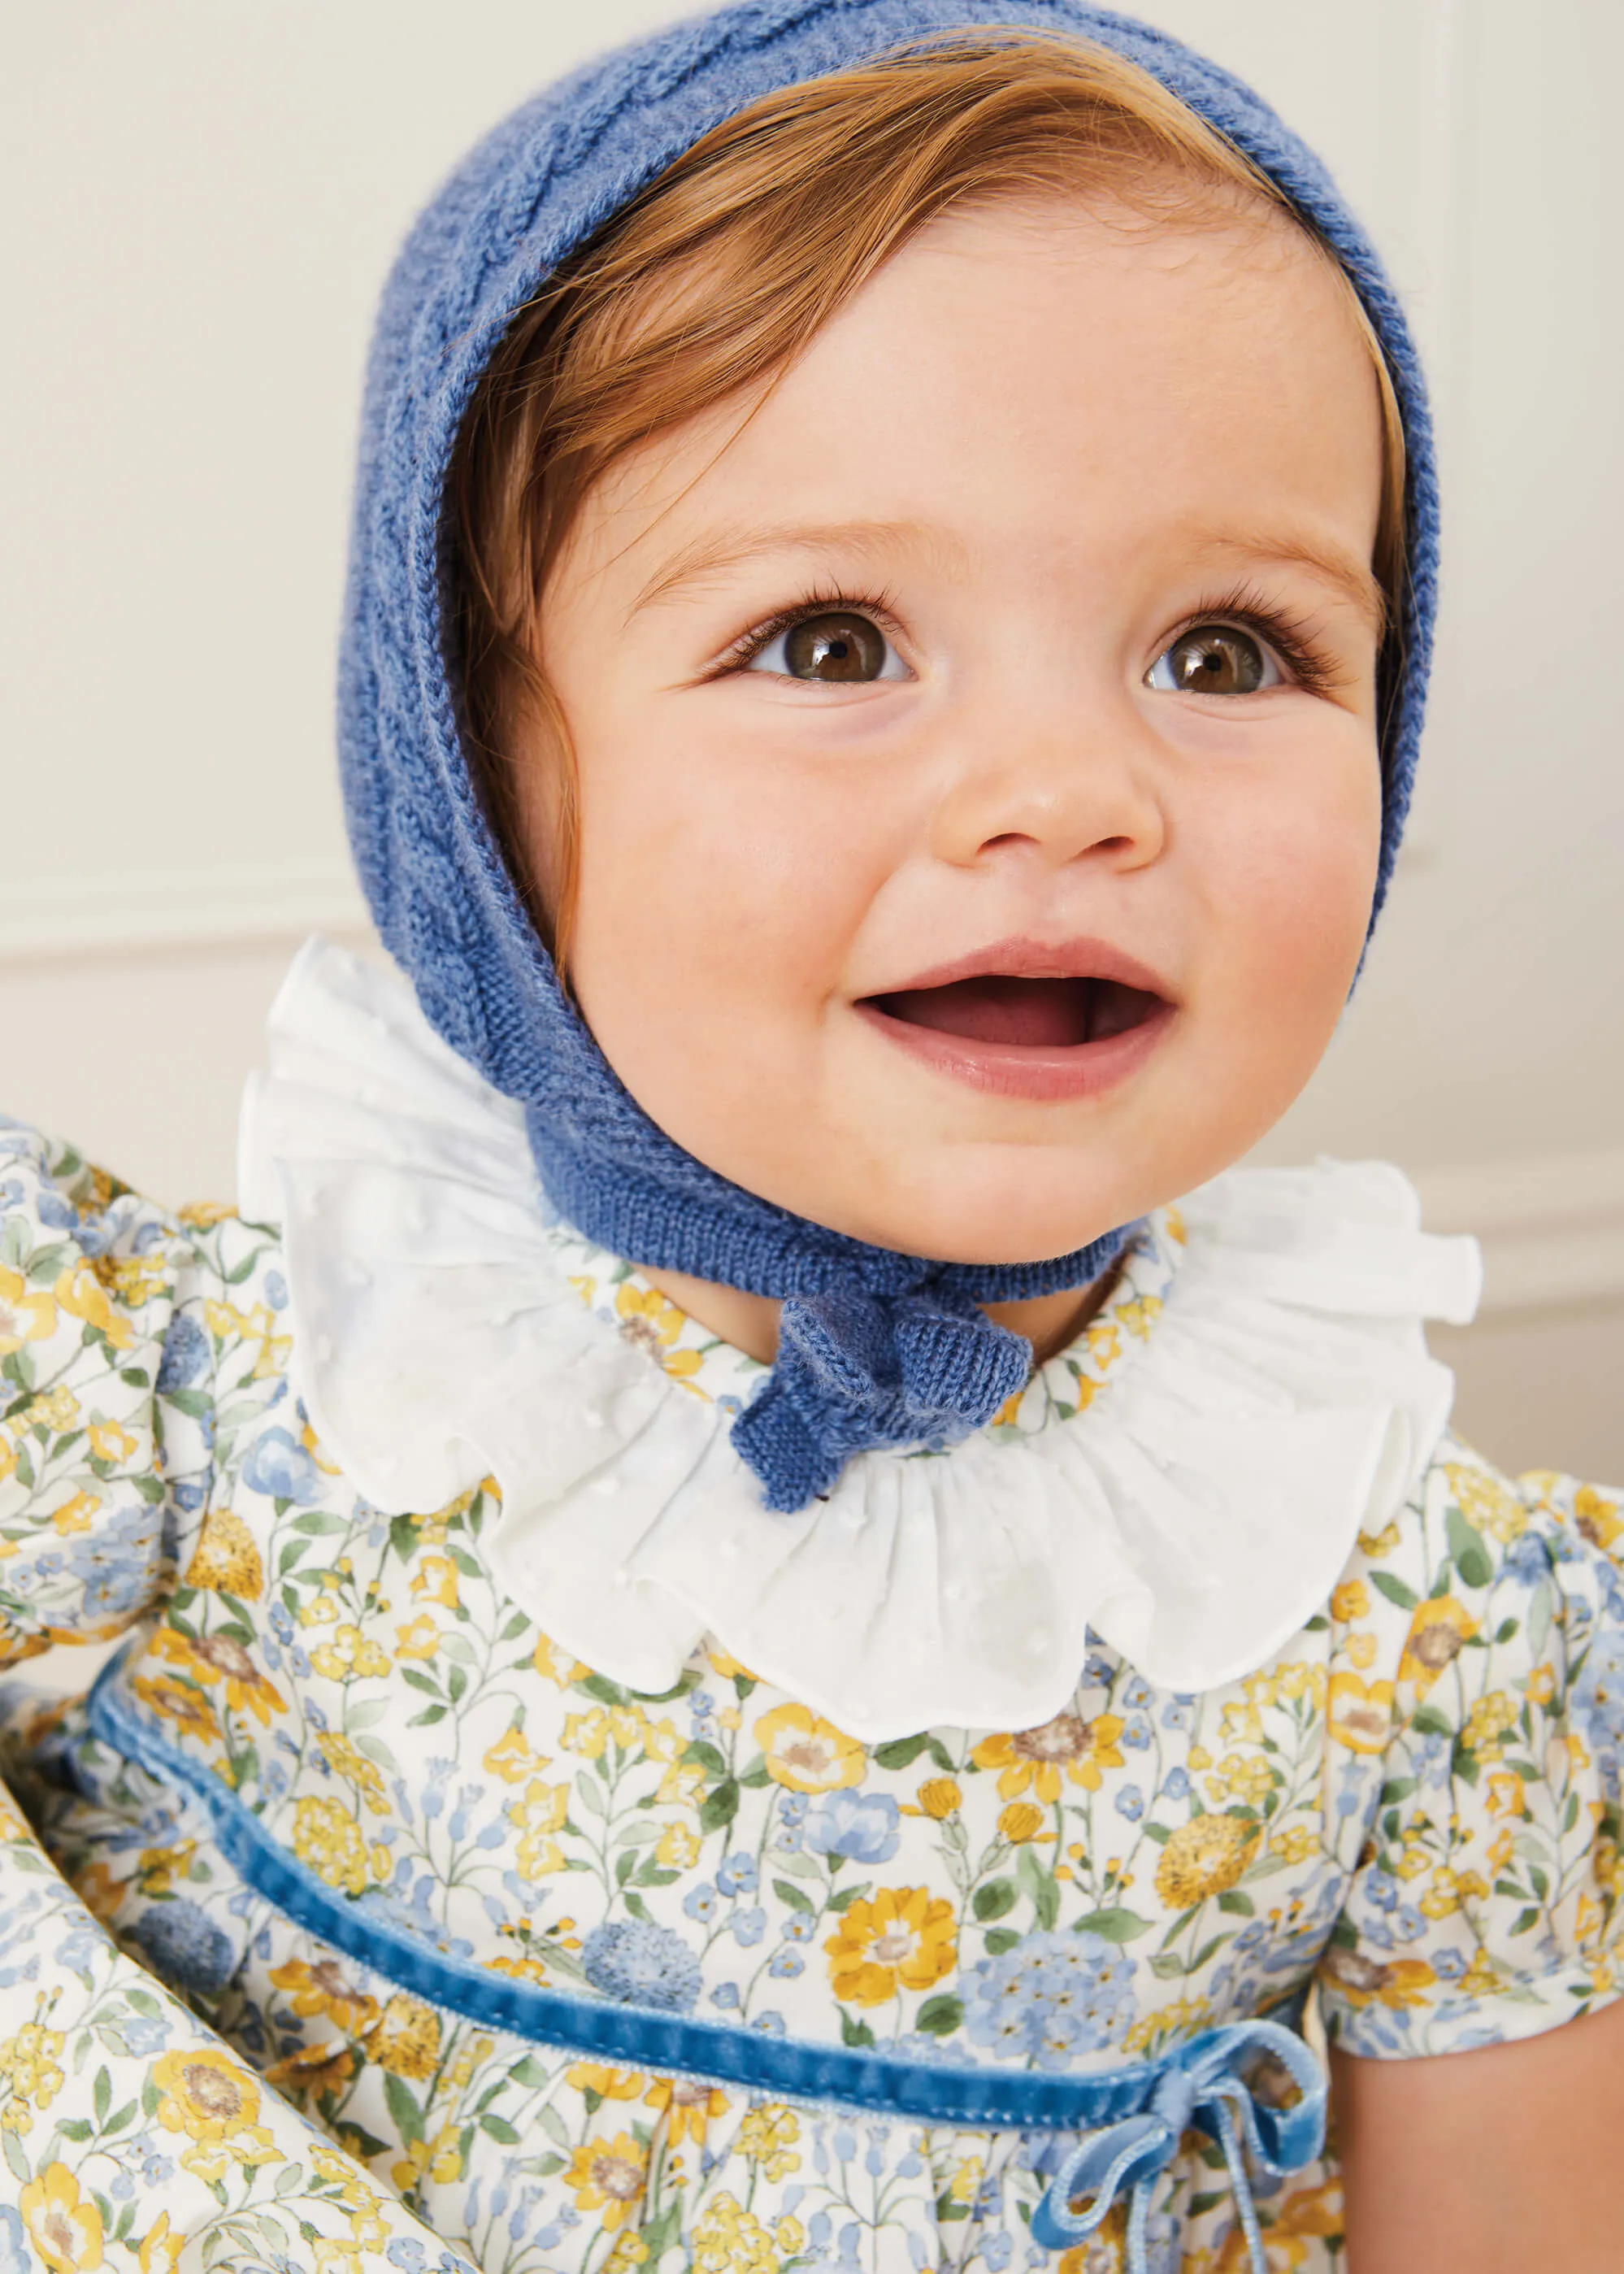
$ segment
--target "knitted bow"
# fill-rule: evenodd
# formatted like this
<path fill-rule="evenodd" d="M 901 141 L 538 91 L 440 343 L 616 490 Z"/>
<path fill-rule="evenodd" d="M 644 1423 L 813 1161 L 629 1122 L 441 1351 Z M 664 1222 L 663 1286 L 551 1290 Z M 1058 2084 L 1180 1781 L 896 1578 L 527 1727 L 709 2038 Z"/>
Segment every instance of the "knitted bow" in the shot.
<path fill-rule="evenodd" d="M 993 1323 L 969 1296 L 936 1281 L 899 1295 L 880 1295 L 858 1287 L 787 1299 L 781 1307 L 778 1361 L 767 1382 L 733 1427 L 733 1443 L 763 1483 L 765 1506 L 780 1511 L 795 1510 L 831 1487 L 852 1454 L 871 1447 L 948 1442 L 986 1423 L 1027 1381 L 1034 1352 L 1028 1340 Z"/>
<path fill-rule="evenodd" d="M 1091 2135 L 1061 2161 L 1031 2222 L 1032 2239 L 1054 2252 L 1071 2248 L 1101 2228 L 1120 2193 L 1128 2189 L 1126 2274 L 1147 2274 L 1147 2230 L 1153 2185 L 1171 2162 L 1184 2131 L 1193 2126 L 1216 2140 L 1222 2149 L 1253 2274 L 1267 2274 L 1267 2255 L 1252 2193 L 1248 2163 L 1273 2180 L 1301 2168 L 1321 2151 L 1327 2090 L 1317 2059 L 1298 2035 L 1277 2023 L 1256 2021 L 1202 2033 L 1184 2047 L 1162 2069 L 1146 2109 Z M 1257 2055 L 1272 2056 L 1287 2072 L 1299 2096 L 1289 2108 L 1269 2105 L 1241 2072 L 1244 2062 Z"/>

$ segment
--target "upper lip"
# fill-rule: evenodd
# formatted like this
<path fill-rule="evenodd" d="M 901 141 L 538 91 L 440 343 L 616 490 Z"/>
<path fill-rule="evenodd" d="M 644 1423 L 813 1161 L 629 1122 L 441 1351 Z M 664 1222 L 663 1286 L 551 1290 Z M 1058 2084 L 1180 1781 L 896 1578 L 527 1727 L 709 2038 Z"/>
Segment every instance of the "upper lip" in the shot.
<path fill-rule="evenodd" d="M 928 990 L 987 975 L 1041 980 L 1097 980 L 1113 983 L 1171 1001 L 1175 998 L 1169 983 L 1147 966 L 1109 943 L 1085 936 L 1052 944 L 1019 937 L 1002 940 L 869 993 L 861 999 L 872 1002 L 888 996 Z"/>

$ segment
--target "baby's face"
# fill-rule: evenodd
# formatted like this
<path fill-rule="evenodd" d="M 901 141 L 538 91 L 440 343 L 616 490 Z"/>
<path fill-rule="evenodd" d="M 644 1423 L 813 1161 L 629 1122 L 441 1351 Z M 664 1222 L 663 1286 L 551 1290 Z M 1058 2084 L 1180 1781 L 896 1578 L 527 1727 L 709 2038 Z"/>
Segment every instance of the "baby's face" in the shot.
<path fill-rule="evenodd" d="M 582 862 L 571 974 L 608 1060 L 654 1121 L 713 1170 L 797 1214 L 866 1240 L 951 1261 L 1033 1261 L 1068 1251 L 1223 1169 L 1275 1121 L 1320 1060 L 1355 975 L 1372 903 L 1380 829 L 1375 681 L 1379 604 L 1370 568 L 1382 473 L 1379 396 L 1368 352 L 1333 279 L 1284 222 L 1156 231 L 1062 207 L 953 215 L 923 233 L 860 292 L 744 423 L 735 404 L 642 448 L 590 499 L 543 610 L 543 656 L 578 752 Z M 553 819 L 550 764 L 538 753 L 526 774 L 525 832 L 545 890 Z"/>

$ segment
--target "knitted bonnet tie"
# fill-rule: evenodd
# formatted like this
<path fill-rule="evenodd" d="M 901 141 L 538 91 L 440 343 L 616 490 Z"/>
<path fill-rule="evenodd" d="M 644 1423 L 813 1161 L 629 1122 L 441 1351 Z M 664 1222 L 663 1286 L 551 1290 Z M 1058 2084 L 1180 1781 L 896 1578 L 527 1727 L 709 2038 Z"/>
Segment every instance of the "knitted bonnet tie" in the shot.
<path fill-rule="evenodd" d="M 773 1510 L 793 1510 L 831 1487 L 851 1456 L 868 1448 L 944 1443 L 985 1423 L 1027 1378 L 1032 1348 L 977 1306 L 1085 1284 L 1121 1254 L 1132 1225 L 1057 1260 L 1003 1268 L 940 1264 L 853 1240 L 780 1209 L 711 1171 L 658 1129 L 624 1088 L 566 995 L 505 868 L 473 788 L 444 657 L 441 518 L 451 451 L 481 374 L 515 314 L 561 259 L 703 134 L 758 97 L 926 36 L 1015 25 L 1081 36 L 1136 62 L 1241 148 L 1313 222 L 1342 264 L 1371 320 L 1392 373 L 1408 444 L 1406 603 L 1382 690 L 1384 828 L 1373 918 L 1386 893 L 1410 794 L 1430 650 L 1436 573 L 1437 490 L 1424 388 L 1412 343 L 1377 256 L 1318 161 L 1245 85 L 1162 34 L 1120 15 L 1064 0 L 743 0 L 594 62 L 520 108 L 463 162 L 415 225 L 386 287 L 369 364 L 340 668 L 340 757 L 350 840 L 379 930 L 440 1036 L 486 1080 L 523 1105 L 540 1180 L 553 1208 L 590 1239 L 636 1262 L 783 1299 L 779 1357 L 732 1434 Z"/>

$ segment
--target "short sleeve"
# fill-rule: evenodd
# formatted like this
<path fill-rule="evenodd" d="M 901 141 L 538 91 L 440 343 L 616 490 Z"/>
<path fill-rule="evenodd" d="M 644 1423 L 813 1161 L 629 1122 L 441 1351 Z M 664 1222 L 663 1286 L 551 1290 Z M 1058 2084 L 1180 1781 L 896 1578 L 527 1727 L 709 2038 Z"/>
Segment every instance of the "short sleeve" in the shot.
<path fill-rule="evenodd" d="M 1391 1680 L 1362 1684 L 1367 1726 L 1385 1729 L 1365 1843 L 1320 1970 L 1327 2029 L 1345 2051 L 1371 2057 L 1429 2055 L 1530 2037 L 1611 2002 L 1624 1984 L 1620 1772 L 1624 1732 L 1624 1496 L 1545 1472 L 1510 1481 L 1462 1447 L 1447 1444 L 1402 1525 L 1365 1543 L 1366 1570 L 1352 1584 L 1374 1608 L 1397 1608 L 1404 1641 Z"/>
<path fill-rule="evenodd" d="M 162 1592 L 184 1512 L 203 1505 L 208 1470 L 211 1343 L 181 1299 L 195 1260 L 186 1227 L 64 1148 L 11 1123 L 0 1122 L 0 1664 L 14 1662 L 62 1641 L 101 1641 L 127 1627 Z"/>

